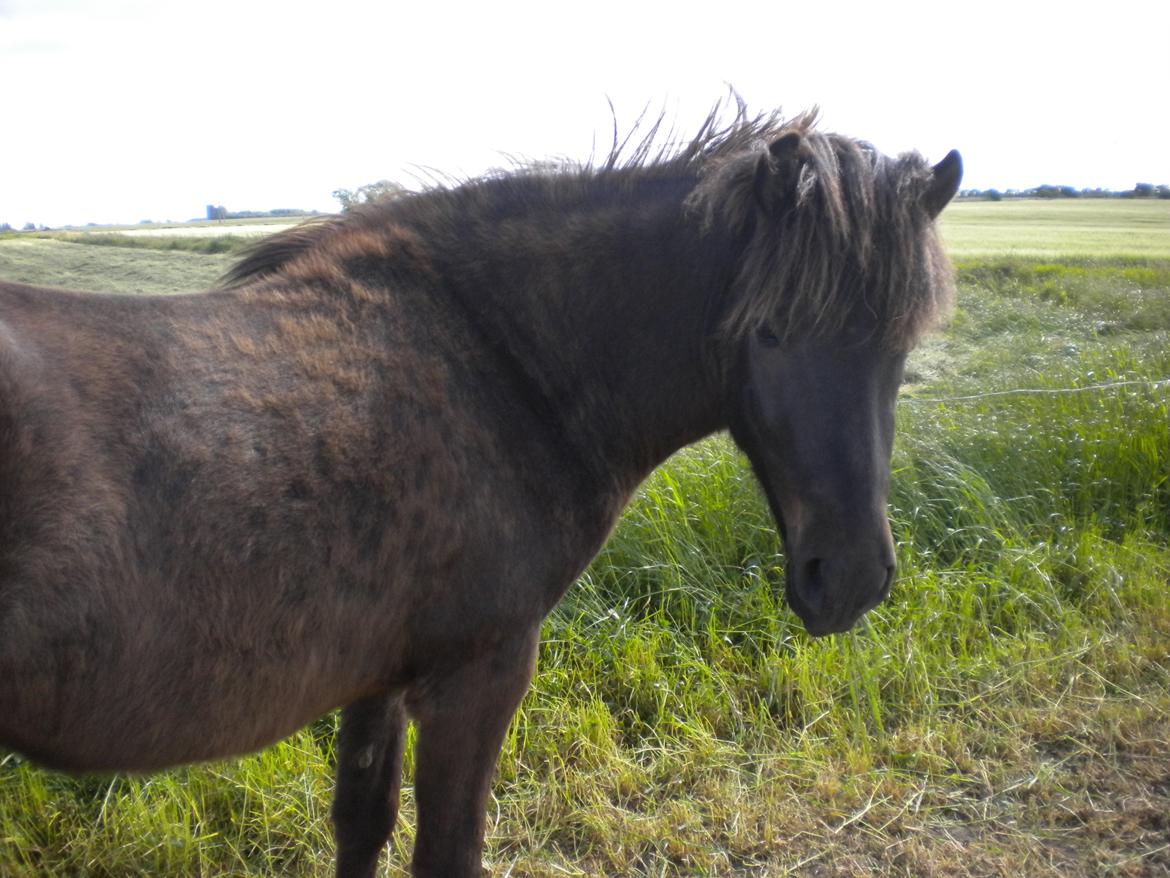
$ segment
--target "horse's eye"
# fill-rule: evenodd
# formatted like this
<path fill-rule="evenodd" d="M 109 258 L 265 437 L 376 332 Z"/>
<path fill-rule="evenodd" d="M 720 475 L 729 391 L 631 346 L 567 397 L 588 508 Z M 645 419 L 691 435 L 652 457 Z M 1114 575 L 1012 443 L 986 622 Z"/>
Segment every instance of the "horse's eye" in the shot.
<path fill-rule="evenodd" d="M 775 347 L 779 346 L 780 342 L 778 337 L 770 326 L 766 324 L 763 324 L 757 328 L 756 333 L 757 340 L 764 346 L 769 347 Z"/>

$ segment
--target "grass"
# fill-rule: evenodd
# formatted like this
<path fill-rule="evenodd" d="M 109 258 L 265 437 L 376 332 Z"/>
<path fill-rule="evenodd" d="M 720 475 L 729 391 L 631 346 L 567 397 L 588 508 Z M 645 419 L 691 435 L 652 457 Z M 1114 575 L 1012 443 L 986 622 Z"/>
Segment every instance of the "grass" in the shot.
<path fill-rule="evenodd" d="M 67 243 L 171 251 L 180 251 L 215 254 L 236 252 L 247 246 L 250 240 L 242 236 L 229 234 L 201 235 L 163 234 L 128 234 L 112 232 L 108 233 L 53 233 L 53 239 Z"/>
<path fill-rule="evenodd" d="M 124 247 L 96 247 L 50 237 L 41 237 L 19 234 L 0 238 L 0 279 L 38 285 L 57 286 L 120 293 L 167 293 L 203 289 L 213 286 L 234 259 L 230 255 L 160 250 L 142 250 Z"/>
<path fill-rule="evenodd" d="M 891 509 L 901 569 L 895 595 L 852 634 L 811 641 L 782 603 L 782 564 L 772 523 L 747 467 L 725 438 L 714 438 L 678 454 L 643 485 L 610 543 L 546 624 L 538 675 L 503 748 L 490 815 L 488 859 L 496 874 L 519 876 L 989 876 L 1152 876 L 1170 873 L 1170 388 L 1170 330 L 1170 247 L 1156 257 L 1110 254 L 1108 242 L 1068 256 L 960 255 L 958 307 L 951 327 L 914 354 L 900 407 Z M 0 875 L 328 875 L 332 847 L 327 828 L 333 717 L 326 717 L 277 746 L 247 759 L 138 778 L 70 779 L 40 771 L 10 754 L 0 765 Z M 410 784 L 386 875 L 403 876 L 414 829 Z M 221 256 L 117 250 L 141 258 L 208 260 L 219 272 Z M 1011 236 L 1014 205 L 986 228 L 993 242 Z M 44 241 L 41 257 L 51 264 L 81 245 Z M 123 267 L 111 262 L 87 286 L 113 288 Z M 1026 224 L 1015 235 L 1022 251 L 1035 243 Z M 5 272 L 13 241 L 1 241 L 0 276 Z M 1032 394 L 983 395 L 1023 387 Z"/>
<path fill-rule="evenodd" d="M 979 257 L 1024 256 L 1036 258 L 1100 257 L 1113 258 L 1128 256 L 1163 259 L 1170 253 L 1170 201 L 1151 199 L 1061 199 L 1057 200 L 963 201 L 951 204 L 942 216 L 942 232 L 948 248 L 955 258 Z"/>

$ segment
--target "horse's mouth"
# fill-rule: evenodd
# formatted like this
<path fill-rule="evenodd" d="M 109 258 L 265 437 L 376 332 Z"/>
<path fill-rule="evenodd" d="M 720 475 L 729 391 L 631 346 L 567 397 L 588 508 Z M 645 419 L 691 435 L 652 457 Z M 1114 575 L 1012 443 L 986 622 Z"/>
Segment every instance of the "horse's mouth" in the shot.
<path fill-rule="evenodd" d="M 837 590 L 837 600 L 829 600 L 830 595 L 825 583 L 818 581 L 823 574 L 823 563 L 816 561 L 807 562 L 804 574 L 806 580 L 803 589 L 797 587 L 795 571 L 796 567 L 790 556 L 785 578 L 785 593 L 788 604 L 801 620 L 807 632 L 815 638 L 850 631 L 864 615 L 879 605 L 889 596 L 893 577 L 893 568 L 888 569 L 881 587 L 866 594 L 855 589 Z"/>

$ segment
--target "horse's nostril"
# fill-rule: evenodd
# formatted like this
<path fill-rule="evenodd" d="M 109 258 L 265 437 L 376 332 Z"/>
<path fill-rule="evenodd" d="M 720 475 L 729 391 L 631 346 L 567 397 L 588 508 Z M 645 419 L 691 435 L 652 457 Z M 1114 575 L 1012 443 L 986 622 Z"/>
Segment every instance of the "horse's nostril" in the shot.
<path fill-rule="evenodd" d="M 814 558 L 805 563 L 805 581 L 808 587 L 813 590 L 819 591 L 823 589 L 822 572 L 822 560 L 818 558 Z"/>
<path fill-rule="evenodd" d="M 800 589 L 801 596 L 811 611 L 819 613 L 825 611 L 825 594 L 824 567 L 822 559 L 814 558 L 805 562 Z"/>

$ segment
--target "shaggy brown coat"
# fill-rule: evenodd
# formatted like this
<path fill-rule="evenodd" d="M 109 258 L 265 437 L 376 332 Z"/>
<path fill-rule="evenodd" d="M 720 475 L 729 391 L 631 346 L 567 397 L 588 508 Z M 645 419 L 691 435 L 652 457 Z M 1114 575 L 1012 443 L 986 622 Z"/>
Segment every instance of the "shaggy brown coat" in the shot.
<path fill-rule="evenodd" d="M 742 119 L 720 131 L 713 118 L 678 155 L 651 157 L 649 141 L 598 166 L 486 178 L 369 207 L 269 238 L 242 260 L 219 291 L 170 297 L 100 296 L 0 283 L 0 742 L 64 770 L 145 770 L 259 749 L 332 709 L 344 706 L 335 806 L 339 875 L 370 876 L 395 819 L 405 717 L 418 722 L 416 877 L 478 875 L 485 800 L 500 740 L 530 677 L 541 620 L 598 550 L 637 484 L 675 449 L 728 425 L 757 470 L 788 544 L 789 599 L 814 634 L 844 629 L 888 593 L 894 559 L 884 509 L 896 387 L 904 353 L 945 304 L 950 284 L 932 222 L 959 184 L 957 154 L 932 168 L 915 155 L 889 160 L 862 143 L 815 131 L 811 117 Z"/>

